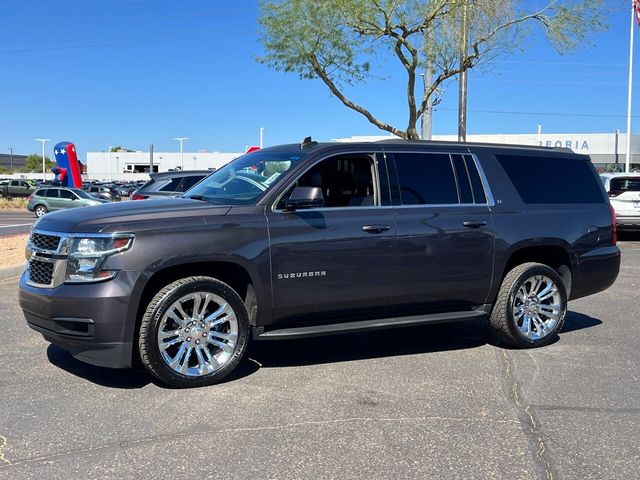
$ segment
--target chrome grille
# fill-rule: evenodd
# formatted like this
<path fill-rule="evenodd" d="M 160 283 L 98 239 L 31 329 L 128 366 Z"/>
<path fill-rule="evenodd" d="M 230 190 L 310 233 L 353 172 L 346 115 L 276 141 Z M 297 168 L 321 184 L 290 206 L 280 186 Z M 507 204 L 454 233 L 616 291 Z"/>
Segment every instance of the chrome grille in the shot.
<path fill-rule="evenodd" d="M 33 233 L 31 237 L 31 242 L 33 246 L 39 249 L 43 250 L 52 251 L 56 251 L 58 247 L 60 241 L 60 237 L 56 236 L 41 234 L 37 233 Z"/>
<path fill-rule="evenodd" d="M 30 281 L 36 284 L 45 285 L 50 285 L 52 281 L 54 269 L 54 263 L 50 262 L 41 261 L 36 258 L 32 258 L 29 263 L 28 273 Z"/>

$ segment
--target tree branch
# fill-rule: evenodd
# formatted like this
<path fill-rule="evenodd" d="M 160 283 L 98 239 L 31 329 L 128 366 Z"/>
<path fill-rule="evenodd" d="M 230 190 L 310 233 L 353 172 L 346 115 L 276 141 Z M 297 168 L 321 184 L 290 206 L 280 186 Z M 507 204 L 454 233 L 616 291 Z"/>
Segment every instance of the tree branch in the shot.
<path fill-rule="evenodd" d="M 377 119 L 373 114 L 363 107 L 348 99 L 331 79 L 325 70 L 321 66 L 316 56 L 313 52 L 309 57 L 310 62 L 315 72 L 319 77 L 329 88 L 332 93 L 347 107 L 361 114 L 367 118 L 369 122 L 381 129 L 389 132 L 402 138 L 407 138 L 407 133 Z"/>

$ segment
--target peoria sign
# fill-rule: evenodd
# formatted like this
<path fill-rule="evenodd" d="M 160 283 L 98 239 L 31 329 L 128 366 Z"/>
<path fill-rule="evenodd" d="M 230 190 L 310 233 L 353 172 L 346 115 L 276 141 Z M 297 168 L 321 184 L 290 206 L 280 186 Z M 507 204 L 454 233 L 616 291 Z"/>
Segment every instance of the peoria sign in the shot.
<path fill-rule="evenodd" d="M 580 151 L 589 150 L 589 145 L 587 140 L 566 140 L 559 139 L 555 140 L 538 141 L 539 146 L 554 147 L 563 147 L 571 149 L 577 152 Z"/>

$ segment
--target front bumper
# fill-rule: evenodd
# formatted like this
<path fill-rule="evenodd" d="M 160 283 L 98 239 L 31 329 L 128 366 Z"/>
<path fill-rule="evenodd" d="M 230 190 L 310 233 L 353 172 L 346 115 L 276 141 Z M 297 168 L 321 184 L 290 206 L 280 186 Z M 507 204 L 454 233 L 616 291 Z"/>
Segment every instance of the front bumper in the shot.
<path fill-rule="evenodd" d="M 21 275 L 19 287 L 19 302 L 29 326 L 43 335 L 46 340 L 68 351 L 77 359 L 95 365 L 116 368 L 130 367 L 132 363 L 133 345 L 131 322 L 135 322 L 135 316 L 131 316 L 129 305 L 133 286 L 137 277 L 134 272 L 121 271 L 114 279 L 102 283 L 84 284 L 63 284 L 53 288 L 38 288 L 27 284 L 26 274 Z"/>
<path fill-rule="evenodd" d="M 588 251 L 579 256 L 577 265 L 575 265 L 573 273 L 571 294 L 570 298 L 571 300 L 594 294 L 605 290 L 611 286 L 615 281 L 618 275 L 620 268 L 621 253 L 618 247 L 614 246 L 607 246 Z"/>

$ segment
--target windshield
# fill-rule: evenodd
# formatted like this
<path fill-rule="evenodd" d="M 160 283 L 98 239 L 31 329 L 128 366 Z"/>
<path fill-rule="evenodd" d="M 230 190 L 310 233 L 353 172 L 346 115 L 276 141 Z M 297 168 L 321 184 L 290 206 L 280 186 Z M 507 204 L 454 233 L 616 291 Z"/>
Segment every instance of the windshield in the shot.
<path fill-rule="evenodd" d="M 253 204 L 266 192 L 278 183 L 278 179 L 297 164 L 304 154 L 277 152 L 258 152 L 250 153 L 236 159 L 210 175 L 185 193 L 186 197 L 204 200 L 217 205 L 248 205 Z"/>
<path fill-rule="evenodd" d="M 85 199 L 95 200 L 96 198 L 90 195 L 84 191 L 79 189 L 70 189 L 79 197 Z"/>

